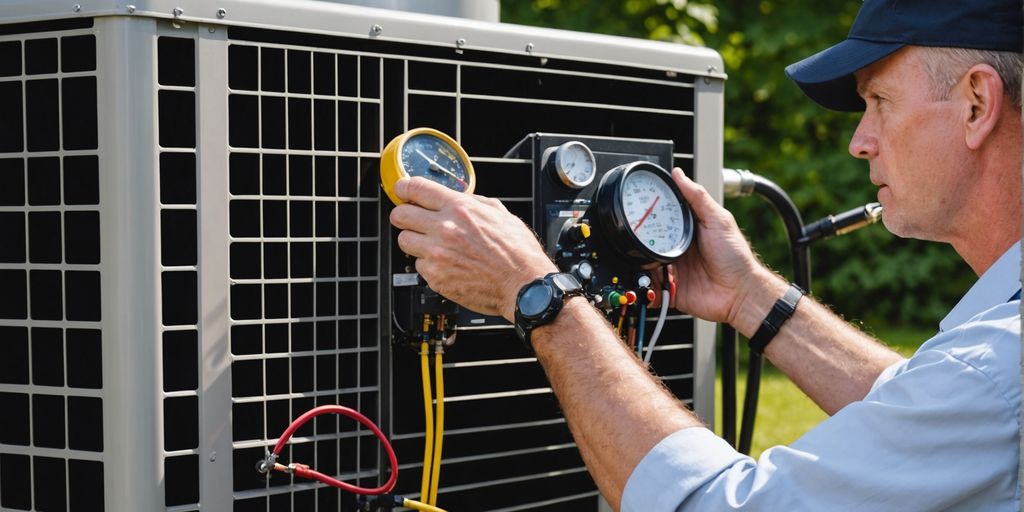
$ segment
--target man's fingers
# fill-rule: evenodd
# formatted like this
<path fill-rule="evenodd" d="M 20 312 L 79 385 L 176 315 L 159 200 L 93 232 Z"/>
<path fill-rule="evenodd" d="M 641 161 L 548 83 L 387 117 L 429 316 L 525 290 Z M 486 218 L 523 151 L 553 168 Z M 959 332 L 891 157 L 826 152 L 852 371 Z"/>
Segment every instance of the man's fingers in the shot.
<path fill-rule="evenodd" d="M 456 192 L 441 185 L 421 177 L 413 177 L 408 179 L 404 178 L 396 182 L 394 190 L 396 195 L 403 200 L 412 203 L 419 205 L 427 209 L 436 211 L 441 209 L 446 204 L 457 198 L 460 192 Z"/>
<path fill-rule="evenodd" d="M 710 195 L 705 188 L 688 178 L 680 168 L 674 168 L 671 173 L 673 180 L 685 198 L 692 208 L 698 220 L 702 224 L 712 218 L 717 210 L 722 208 Z"/>
<path fill-rule="evenodd" d="M 415 231 L 421 233 L 428 233 L 431 227 L 438 225 L 438 213 L 419 206 L 415 204 L 406 203 L 395 206 L 390 214 L 389 219 L 392 225 L 399 229 Z"/>
<path fill-rule="evenodd" d="M 399 233 L 397 240 L 400 249 L 406 254 L 415 258 L 420 258 L 426 256 L 431 245 L 428 236 L 409 230 L 404 230 Z"/>

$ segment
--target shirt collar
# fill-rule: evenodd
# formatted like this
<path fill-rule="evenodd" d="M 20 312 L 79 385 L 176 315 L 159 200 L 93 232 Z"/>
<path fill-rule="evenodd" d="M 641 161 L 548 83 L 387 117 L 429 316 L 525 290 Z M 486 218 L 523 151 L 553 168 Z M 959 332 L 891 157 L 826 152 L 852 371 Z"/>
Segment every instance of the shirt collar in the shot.
<path fill-rule="evenodd" d="M 1011 246 L 979 279 L 940 323 L 940 331 L 946 331 L 955 328 L 978 314 L 998 305 L 1009 301 L 1015 294 L 1021 290 L 1021 248 L 1019 241 Z"/>

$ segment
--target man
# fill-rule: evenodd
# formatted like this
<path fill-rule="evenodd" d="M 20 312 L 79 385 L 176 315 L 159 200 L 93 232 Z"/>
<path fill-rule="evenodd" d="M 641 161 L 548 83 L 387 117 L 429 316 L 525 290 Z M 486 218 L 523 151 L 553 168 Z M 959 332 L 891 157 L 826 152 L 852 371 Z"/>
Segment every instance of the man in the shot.
<path fill-rule="evenodd" d="M 1019 241 L 1021 230 L 1021 5 L 1019 0 L 866 0 L 847 40 L 786 70 L 811 98 L 830 108 L 865 112 L 849 146 L 851 155 L 868 161 L 888 228 L 897 235 L 950 243 L 981 278 L 909 361 L 850 326 L 758 263 L 731 215 L 677 168 L 672 176 L 699 219 L 696 245 L 670 267 L 678 288 L 675 307 L 705 319 L 729 323 L 764 347 L 764 354 L 832 416 L 795 443 L 767 450 L 757 462 L 736 452 L 672 397 L 616 337 L 601 315 L 581 297 L 569 298 L 552 322 L 532 329 L 532 344 L 560 402 L 589 471 L 613 508 L 637 511 L 686 510 L 1017 510 L 1018 422 L 1020 415 Z M 496 200 L 457 194 L 421 179 L 400 181 L 395 193 L 411 203 L 396 207 L 391 216 L 402 250 L 418 258 L 417 269 L 435 290 L 469 308 L 515 320 L 517 295 L 529 282 L 557 270 L 528 229 Z"/>

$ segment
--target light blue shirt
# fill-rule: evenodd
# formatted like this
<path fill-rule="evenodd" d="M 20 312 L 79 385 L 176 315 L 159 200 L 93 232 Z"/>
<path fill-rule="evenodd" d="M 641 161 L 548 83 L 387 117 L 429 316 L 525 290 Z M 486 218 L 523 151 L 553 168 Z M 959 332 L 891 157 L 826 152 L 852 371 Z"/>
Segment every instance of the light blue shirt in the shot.
<path fill-rule="evenodd" d="M 976 283 L 940 324 L 940 332 L 921 346 L 914 356 L 885 369 L 863 400 L 853 402 L 790 445 L 770 448 L 756 461 L 739 453 L 706 428 L 689 428 L 670 434 L 645 455 L 626 483 L 621 510 L 635 512 L 749 510 L 766 511 L 914 511 L 937 510 L 982 511 L 1019 511 L 1018 468 L 1020 401 L 1020 300 L 1013 297 L 1020 289 L 1020 246 L 1016 243 Z"/>

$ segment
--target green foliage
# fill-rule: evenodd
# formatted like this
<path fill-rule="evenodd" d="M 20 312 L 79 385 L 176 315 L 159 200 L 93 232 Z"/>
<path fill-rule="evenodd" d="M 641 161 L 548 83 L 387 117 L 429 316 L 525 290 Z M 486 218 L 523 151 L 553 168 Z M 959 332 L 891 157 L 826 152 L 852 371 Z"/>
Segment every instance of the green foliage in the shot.
<path fill-rule="evenodd" d="M 507 0 L 502 3 L 502 19 L 506 22 L 703 45 L 719 50 L 726 67 L 724 153 L 727 167 L 750 169 L 778 183 L 792 197 L 807 223 L 875 200 L 875 187 L 868 182 L 868 163 L 850 157 L 846 149 L 860 115 L 831 112 L 811 102 L 783 73 L 784 67 L 844 39 L 861 4 L 859 0 L 838 0 L 833 2 L 724 0 L 712 3 L 704 0 Z M 879 225 L 812 245 L 814 294 L 840 312 L 873 325 L 934 325 L 965 291 L 975 277 L 949 246 L 896 238 Z M 727 204 L 765 261 L 786 275 L 790 267 L 785 232 L 770 206 L 754 197 L 729 200 Z"/>

